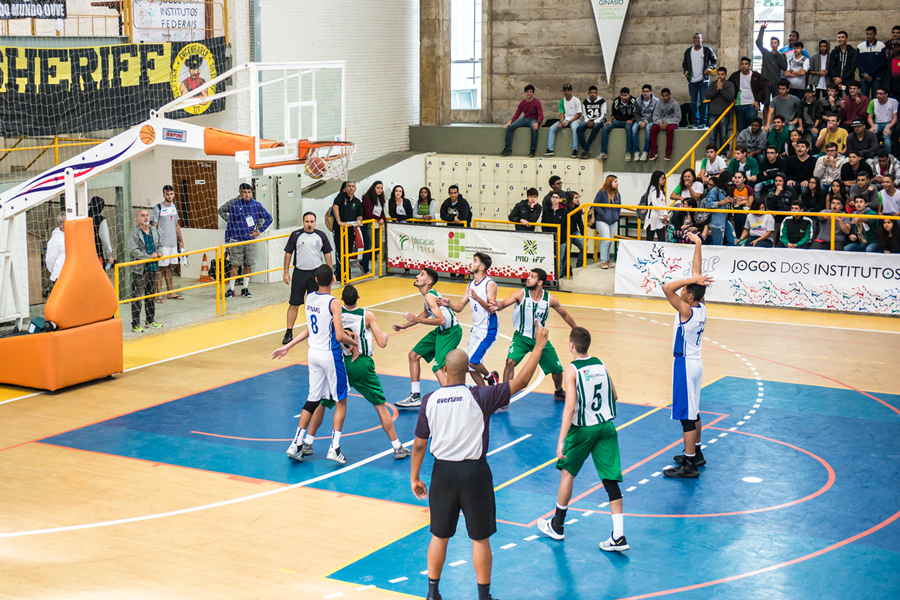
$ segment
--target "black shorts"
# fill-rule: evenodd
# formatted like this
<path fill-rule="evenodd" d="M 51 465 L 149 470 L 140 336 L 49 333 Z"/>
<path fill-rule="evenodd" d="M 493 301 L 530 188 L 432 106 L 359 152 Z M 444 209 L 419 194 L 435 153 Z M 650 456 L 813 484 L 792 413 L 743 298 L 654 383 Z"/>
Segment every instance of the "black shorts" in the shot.
<path fill-rule="evenodd" d="M 456 462 L 435 460 L 429 493 L 429 501 L 431 525 L 429 530 L 436 538 L 452 538 L 456 531 L 460 510 L 465 518 L 468 535 L 472 540 L 480 540 L 488 538 L 496 532 L 496 512 L 492 473 L 485 458 L 478 460 L 468 460 Z"/>
<path fill-rule="evenodd" d="M 304 304 L 306 294 L 317 291 L 319 286 L 315 278 L 315 270 L 301 270 L 294 267 L 291 283 L 291 291 L 289 304 L 293 306 L 299 306 Z"/>

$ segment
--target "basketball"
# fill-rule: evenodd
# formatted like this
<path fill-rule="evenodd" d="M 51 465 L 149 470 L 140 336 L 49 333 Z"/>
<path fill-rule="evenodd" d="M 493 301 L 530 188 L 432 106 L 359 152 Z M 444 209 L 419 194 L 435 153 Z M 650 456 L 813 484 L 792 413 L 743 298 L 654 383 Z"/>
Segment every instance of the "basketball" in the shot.
<path fill-rule="evenodd" d="M 150 125 L 144 125 L 140 131 L 140 138 L 143 143 L 148 145 L 152 143 L 155 139 L 155 132 L 154 128 Z"/>
<path fill-rule="evenodd" d="M 324 160 L 317 157 L 313 157 L 306 162 L 306 173 L 311 177 L 315 179 L 321 178 L 326 173 L 326 164 Z"/>

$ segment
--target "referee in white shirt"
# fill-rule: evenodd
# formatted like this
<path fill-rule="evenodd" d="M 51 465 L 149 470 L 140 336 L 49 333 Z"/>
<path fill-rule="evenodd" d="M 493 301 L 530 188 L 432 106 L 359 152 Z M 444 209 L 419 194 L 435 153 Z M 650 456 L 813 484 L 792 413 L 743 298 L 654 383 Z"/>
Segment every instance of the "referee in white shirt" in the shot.
<path fill-rule="evenodd" d="M 287 328 L 282 343 L 287 344 L 293 340 L 293 328 L 300 305 L 304 304 L 306 294 L 318 290 L 315 274 L 316 269 L 325 262 L 332 268 L 332 245 L 326 234 L 316 229 L 316 215 L 310 211 L 303 215 L 303 228 L 292 233 L 285 247 L 285 252 L 283 282 L 291 287 L 291 291 L 287 313 Z M 292 263 L 294 267 L 293 278 L 288 271 Z"/>
<path fill-rule="evenodd" d="M 427 600 L 441 600 L 438 586 L 449 540 L 455 534 L 460 510 L 465 517 L 467 532 L 472 541 L 479 600 L 491 600 L 490 587 L 492 560 L 489 537 L 496 532 L 496 513 L 492 474 L 486 460 L 490 416 L 498 409 L 509 405 L 510 398 L 529 383 L 538 365 L 542 350 L 548 339 L 548 330 L 535 322 L 535 349 L 515 378 L 499 385 L 467 388 L 465 384 L 468 367 L 468 356 L 461 349 L 449 352 L 443 368 L 447 383 L 440 389 L 424 397 L 420 407 L 412 450 L 411 483 L 413 493 L 420 499 L 429 498 L 432 539 L 428 551 L 428 587 Z M 434 461 L 430 495 L 419 475 L 429 437 Z"/>

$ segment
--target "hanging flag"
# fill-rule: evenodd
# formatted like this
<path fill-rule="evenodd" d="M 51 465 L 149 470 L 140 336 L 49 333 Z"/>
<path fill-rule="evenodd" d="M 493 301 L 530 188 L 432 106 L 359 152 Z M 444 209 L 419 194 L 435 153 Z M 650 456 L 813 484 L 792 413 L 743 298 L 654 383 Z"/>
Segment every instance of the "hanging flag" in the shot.
<path fill-rule="evenodd" d="M 607 79 L 609 81 L 611 77 L 614 60 L 628 6 L 630 0 L 591 0 L 600 39 Z"/>

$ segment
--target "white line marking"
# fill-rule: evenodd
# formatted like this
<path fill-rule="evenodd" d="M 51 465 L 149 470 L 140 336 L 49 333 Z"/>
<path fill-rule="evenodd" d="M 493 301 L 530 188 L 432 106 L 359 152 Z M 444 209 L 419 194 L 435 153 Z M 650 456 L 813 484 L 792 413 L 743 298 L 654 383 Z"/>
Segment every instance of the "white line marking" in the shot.
<path fill-rule="evenodd" d="M 735 353 L 736 358 L 737 357 L 741 357 L 744 362 L 746 362 L 746 358 L 742 358 L 740 354 Z"/>
<path fill-rule="evenodd" d="M 660 472 L 655 472 L 650 476 L 655 477 L 656 477 L 660 475 L 662 473 Z"/>
<path fill-rule="evenodd" d="M 650 480 L 648 479 L 644 479 L 638 482 L 640 484 L 644 484 L 648 482 Z"/>
<path fill-rule="evenodd" d="M 736 429 L 736 427 L 733 427 L 729 428 L 729 431 L 735 431 Z"/>
<path fill-rule="evenodd" d="M 390 581 L 388 582 L 393 584 L 408 580 L 408 577 L 400 577 L 395 579 L 389 580 Z"/>
<path fill-rule="evenodd" d="M 626 492 L 630 492 L 635 490 L 636 488 L 637 490 L 636 486 L 632 486 L 628 488 L 627 487 Z"/>
<path fill-rule="evenodd" d="M 701 450 L 705 449 L 708 446 L 704 445 L 701 445 Z"/>
<path fill-rule="evenodd" d="M 466 560 L 459 560 L 448 564 L 450 565 L 448 566 L 455 567 L 456 567 L 466 563 Z"/>
<path fill-rule="evenodd" d="M 609 505 L 609 502 L 605 502 L 597 506 L 600 508 L 604 508 Z"/>
<path fill-rule="evenodd" d="M 645 317 L 639 317 L 639 319 L 643 320 L 647 320 L 646 319 Z"/>
<path fill-rule="evenodd" d="M 748 420 L 752 418 L 751 417 L 750 415 L 745 415 L 744 420 Z"/>
<path fill-rule="evenodd" d="M 743 425 L 746 423 L 743 421 L 739 421 L 737 424 L 738 426 Z"/>
<path fill-rule="evenodd" d="M 366 585 L 368 586 L 364 586 L 356 588 L 356 591 L 364 591 L 370 589 L 372 589 L 376 587 L 375 585 Z"/>
<path fill-rule="evenodd" d="M 754 371 L 755 369 L 755 367 L 754 369 L 752 363 L 747 362 L 746 365 L 746 366 L 751 367 Z"/>
<path fill-rule="evenodd" d="M 672 465 L 667 465 L 663 467 L 663 471 L 667 470 L 668 469 L 672 468 Z"/>
<path fill-rule="evenodd" d="M 579 520 L 574 518 L 567 521 L 563 524 L 567 525 L 570 525 L 577 522 Z"/>
<path fill-rule="evenodd" d="M 502 546 L 501 545 L 501 549 L 505 549 L 504 550 L 513 548 L 514 547 L 518 545 L 515 543 L 509 543 L 509 544 Z"/>
<path fill-rule="evenodd" d="M 708 441 L 709 444 L 715 443 L 718 440 L 714 438 Z"/>
<path fill-rule="evenodd" d="M 533 434 L 527 434 L 505 445 L 491 451 L 487 453 L 487 456 L 491 456 L 496 453 L 512 446 L 531 437 Z"/>
<path fill-rule="evenodd" d="M 323 599 L 328 600 L 332 599 L 333 598 L 342 597 L 344 594 L 340 592 L 335 592 L 337 593 L 334 593 L 323 596 Z"/>
<path fill-rule="evenodd" d="M 45 394 L 46 392 L 41 391 L 25 395 L 15 398 L 0 402 L 0 406 L 1 405 L 26 399 L 32 397 Z"/>
<path fill-rule="evenodd" d="M 651 319 L 651 322 L 656 323 L 657 323 L 659 322 L 653 319 Z"/>
<path fill-rule="evenodd" d="M 427 575 L 428 573 L 427 569 L 425 570 L 420 572 L 421 575 Z"/>
<path fill-rule="evenodd" d="M 758 395 L 758 397 L 762 397 L 764 396 L 764 392 L 759 392 Z"/>
<path fill-rule="evenodd" d="M 719 437 L 722 438 L 728 435 L 728 433 L 726 432 L 721 434 L 720 433 Z"/>
<path fill-rule="evenodd" d="M 583 513 L 584 518 L 585 517 L 594 514 L 594 511 L 587 511 Z"/>
<path fill-rule="evenodd" d="M 538 538 L 540 536 L 536 535 L 534 535 L 524 538 L 524 541 L 533 541 L 533 540 Z"/>
<path fill-rule="evenodd" d="M 755 414 L 756 412 L 756 410 L 750 410 L 749 413 L 751 414 Z M 758 407 L 758 405 L 753 405 L 756 407 Z"/>

